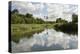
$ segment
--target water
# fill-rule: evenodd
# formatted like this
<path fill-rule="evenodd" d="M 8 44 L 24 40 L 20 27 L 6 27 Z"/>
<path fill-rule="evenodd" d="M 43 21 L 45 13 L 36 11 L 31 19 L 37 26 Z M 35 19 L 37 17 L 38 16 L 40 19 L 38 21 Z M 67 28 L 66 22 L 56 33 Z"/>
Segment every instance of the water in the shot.
<path fill-rule="evenodd" d="M 72 35 L 66 34 L 62 32 L 58 32 L 53 29 L 46 29 L 40 33 L 38 33 L 32 34 L 34 35 L 30 38 L 25 38 L 25 37 L 21 39 L 20 39 L 19 43 L 16 43 L 12 41 L 12 52 L 22 52 L 33 51 L 37 51 L 50 50 L 56 50 L 69 49 L 74 49 L 78 48 L 78 39 L 77 35 Z"/>

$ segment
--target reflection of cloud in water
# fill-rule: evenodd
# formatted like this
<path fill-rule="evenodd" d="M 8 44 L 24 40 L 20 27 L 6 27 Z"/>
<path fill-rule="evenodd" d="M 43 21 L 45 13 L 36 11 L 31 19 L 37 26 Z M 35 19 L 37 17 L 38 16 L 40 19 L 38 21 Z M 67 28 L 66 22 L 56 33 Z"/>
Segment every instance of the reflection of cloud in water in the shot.
<path fill-rule="evenodd" d="M 42 33 L 39 33 L 39 34 L 35 33 L 32 38 L 28 39 L 26 38 L 21 39 L 20 42 L 18 44 L 15 44 L 15 47 L 13 47 L 12 51 L 15 52 L 16 51 L 16 52 L 24 52 L 24 51 L 37 51 L 38 50 L 74 49 L 77 48 L 78 40 L 77 40 L 77 36 L 76 35 L 68 35 L 68 34 L 65 34 L 61 32 L 58 32 L 52 29 L 49 29 L 42 32 Z M 12 44 L 13 45 L 13 44 Z M 15 50 L 15 51 L 14 50 Z M 16 50 L 17 50 L 17 51 Z"/>

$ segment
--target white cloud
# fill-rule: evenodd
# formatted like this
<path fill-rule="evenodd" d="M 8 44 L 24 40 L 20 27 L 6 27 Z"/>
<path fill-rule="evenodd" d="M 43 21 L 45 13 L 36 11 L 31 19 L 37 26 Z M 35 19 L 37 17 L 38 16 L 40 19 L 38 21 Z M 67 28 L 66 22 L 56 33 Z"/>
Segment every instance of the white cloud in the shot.
<path fill-rule="evenodd" d="M 24 14 L 29 13 L 33 14 L 34 16 L 39 17 L 45 20 L 43 17 L 48 15 L 48 21 L 54 21 L 58 18 L 60 18 L 60 17 L 69 21 L 71 21 L 71 17 L 72 13 L 74 13 L 78 14 L 78 9 L 77 5 L 70 5 L 60 4 L 46 3 L 32 2 L 27 2 L 17 1 L 13 1 L 12 4 L 12 9 L 18 9 L 20 13 Z"/>
<path fill-rule="evenodd" d="M 49 20 L 55 21 L 57 18 L 62 18 L 66 20 L 71 21 L 72 15 L 74 13 L 78 14 L 77 13 L 78 10 L 76 9 L 79 8 L 75 5 L 68 5 L 58 4 L 54 4 L 50 3 L 52 4 L 48 4 L 48 14 Z"/>
<path fill-rule="evenodd" d="M 17 1 L 18 2 L 14 1 L 12 3 L 12 9 L 16 9 L 15 8 L 19 10 L 19 12 L 24 14 L 29 13 L 33 13 L 31 14 L 36 13 L 38 12 L 39 13 L 40 8 L 40 4 L 32 4 L 31 2 L 27 2 Z"/>
<path fill-rule="evenodd" d="M 12 3 L 12 9 L 18 9 L 21 14 L 31 13 L 32 14 L 36 17 L 42 18 L 44 20 L 43 18 L 45 14 L 46 15 L 45 11 L 46 12 L 48 11 L 42 10 L 45 8 L 45 4 L 44 3 L 34 2 L 28 2 L 16 1 L 18 2 L 14 1 Z M 47 9 L 46 8 L 46 10 L 47 10 Z"/>

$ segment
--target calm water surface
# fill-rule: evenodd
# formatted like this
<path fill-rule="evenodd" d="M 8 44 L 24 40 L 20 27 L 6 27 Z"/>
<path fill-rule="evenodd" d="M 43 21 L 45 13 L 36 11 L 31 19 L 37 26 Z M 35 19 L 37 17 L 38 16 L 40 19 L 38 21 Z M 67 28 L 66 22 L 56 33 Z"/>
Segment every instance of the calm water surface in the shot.
<path fill-rule="evenodd" d="M 23 52 L 32 51 L 36 51 L 49 50 L 55 50 L 68 49 L 74 49 L 78 48 L 78 36 L 76 35 L 72 35 L 66 34 L 62 32 L 58 32 L 53 29 L 46 29 L 40 33 L 38 33 L 32 34 L 34 35 L 30 38 L 25 38 L 25 37 L 19 40 L 19 43 L 16 43 L 12 41 L 12 52 Z"/>

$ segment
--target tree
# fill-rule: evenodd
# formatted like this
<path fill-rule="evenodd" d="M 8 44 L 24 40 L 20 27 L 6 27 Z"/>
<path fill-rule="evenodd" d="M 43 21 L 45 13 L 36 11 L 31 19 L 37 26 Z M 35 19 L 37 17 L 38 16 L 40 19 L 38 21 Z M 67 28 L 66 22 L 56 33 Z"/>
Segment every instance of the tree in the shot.
<path fill-rule="evenodd" d="M 72 21 L 73 23 L 77 23 L 78 21 L 78 15 L 74 14 L 72 14 Z"/>
<path fill-rule="evenodd" d="M 31 14 L 27 13 L 26 16 L 28 18 L 32 18 L 34 16 Z"/>
<path fill-rule="evenodd" d="M 15 8 L 12 12 L 14 15 L 14 13 L 18 13 L 20 12 L 16 9 Z"/>
<path fill-rule="evenodd" d="M 11 23 L 14 24 L 20 24 L 25 23 L 24 18 L 21 16 L 17 14 L 12 14 L 11 17 Z"/>
<path fill-rule="evenodd" d="M 56 20 L 56 23 L 67 23 L 67 21 L 63 19 L 59 18 Z"/>
<path fill-rule="evenodd" d="M 60 18 L 59 17 L 56 21 L 56 23 L 60 23 L 62 19 Z"/>

